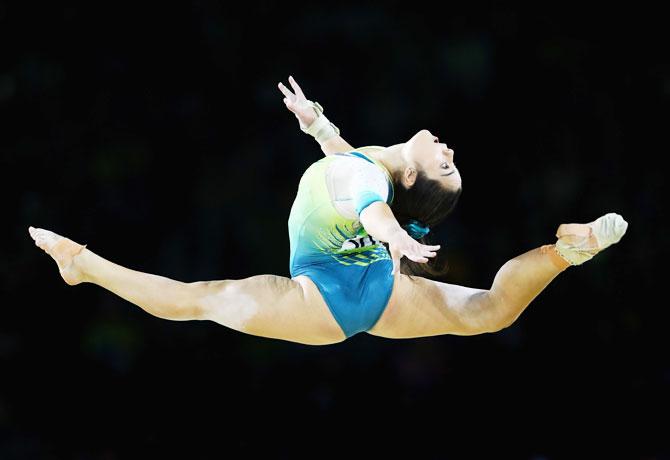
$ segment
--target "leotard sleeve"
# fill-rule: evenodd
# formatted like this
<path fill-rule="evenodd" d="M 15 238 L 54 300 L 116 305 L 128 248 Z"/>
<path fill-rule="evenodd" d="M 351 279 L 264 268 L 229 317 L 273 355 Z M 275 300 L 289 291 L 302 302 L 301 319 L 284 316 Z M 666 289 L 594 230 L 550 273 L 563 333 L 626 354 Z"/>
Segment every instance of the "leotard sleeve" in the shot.
<path fill-rule="evenodd" d="M 385 173 L 377 166 L 371 163 L 365 163 L 353 173 L 350 188 L 351 196 L 353 200 L 354 206 L 357 216 L 368 206 L 376 201 L 381 201 L 386 202 L 388 197 L 388 185 Z"/>

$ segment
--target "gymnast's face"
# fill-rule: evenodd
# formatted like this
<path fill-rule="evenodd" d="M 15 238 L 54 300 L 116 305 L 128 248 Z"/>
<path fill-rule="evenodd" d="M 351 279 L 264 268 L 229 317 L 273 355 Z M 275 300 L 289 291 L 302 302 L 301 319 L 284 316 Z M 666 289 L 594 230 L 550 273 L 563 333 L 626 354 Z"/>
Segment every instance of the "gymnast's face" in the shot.
<path fill-rule="evenodd" d="M 436 180 L 446 189 L 455 191 L 461 187 L 461 176 L 454 162 L 454 151 L 450 149 L 428 130 L 424 129 L 417 133 L 407 142 L 403 145 L 401 153 L 406 165 L 403 172 L 403 181 L 408 187 L 414 184 L 418 170 L 423 170 L 428 178 Z"/>

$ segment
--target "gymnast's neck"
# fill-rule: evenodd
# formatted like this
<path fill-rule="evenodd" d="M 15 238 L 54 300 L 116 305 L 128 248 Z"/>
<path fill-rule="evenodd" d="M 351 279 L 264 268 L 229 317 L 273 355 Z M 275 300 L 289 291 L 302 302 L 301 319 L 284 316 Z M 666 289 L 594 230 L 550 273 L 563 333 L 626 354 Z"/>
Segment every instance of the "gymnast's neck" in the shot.
<path fill-rule="evenodd" d="M 405 168 L 407 166 L 402 154 L 402 149 L 404 142 L 386 147 L 382 150 L 367 152 L 365 153 L 376 160 L 380 161 L 389 172 L 394 179 L 401 175 Z"/>

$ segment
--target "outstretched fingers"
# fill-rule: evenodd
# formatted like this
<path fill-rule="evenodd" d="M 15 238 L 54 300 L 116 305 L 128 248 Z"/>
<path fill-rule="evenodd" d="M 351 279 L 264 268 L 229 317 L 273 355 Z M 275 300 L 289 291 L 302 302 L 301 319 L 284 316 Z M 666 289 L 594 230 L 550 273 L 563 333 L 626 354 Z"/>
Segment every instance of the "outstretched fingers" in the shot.
<path fill-rule="evenodd" d="M 437 251 L 440 247 L 440 245 L 422 245 L 422 254 L 427 257 L 434 257 L 437 255 Z"/>
<path fill-rule="evenodd" d="M 419 263 L 424 263 L 428 262 L 429 258 L 435 257 L 437 253 L 437 249 L 439 249 L 439 245 L 437 246 L 421 245 L 419 248 L 406 254 L 409 259 Z"/>
<path fill-rule="evenodd" d="M 296 96 L 300 97 L 305 98 L 304 94 L 300 87 L 297 83 L 293 78 L 292 76 L 289 76 L 289 81 L 292 87 L 295 92 Z"/>
<path fill-rule="evenodd" d="M 400 233 L 398 238 L 389 243 L 389 249 L 393 260 L 394 272 L 395 274 L 399 269 L 400 261 L 402 257 L 406 257 L 411 260 L 417 263 L 427 263 L 429 260 L 437 255 L 437 251 L 442 246 L 438 245 L 425 245 L 414 239 L 405 232 L 404 234 Z"/>
<path fill-rule="evenodd" d="M 296 97 L 289 89 L 285 87 L 283 83 L 279 82 L 278 85 L 279 90 L 286 96 L 285 102 L 293 103 L 296 98 Z"/>

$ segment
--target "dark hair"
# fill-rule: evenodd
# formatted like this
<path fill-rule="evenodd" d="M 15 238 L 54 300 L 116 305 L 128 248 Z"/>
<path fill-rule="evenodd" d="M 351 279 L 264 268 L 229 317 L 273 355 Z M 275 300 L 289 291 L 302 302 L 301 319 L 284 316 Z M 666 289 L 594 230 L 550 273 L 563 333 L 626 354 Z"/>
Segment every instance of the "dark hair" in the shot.
<path fill-rule="evenodd" d="M 399 224 L 407 230 L 410 219 L 414 219 L 429 227 L 432 231 L 425 236 L 417 239 L 423 245 L 434 245 L 432 238 L 434 227 L 442 221 L 453 211 L 462 191 L 462 187 L 456 190 L 445 189 L 438 181 L 428 178 L 424 171 L 419 170 L 414 185 L 408 189 L 404 187 L 399 177 L 394 179 L 394 194 L 391 209 Z M 436 256 L 429 259 L 428 263 L 417 263 L 404 256 L 401 260 L 400 272 L 407 275 L 414 275 L 432 278 L 439 278 L 445 275 L 449 269 L 446 260 L 442 255 L 442 247 L 437 252 Z M 388 243 L 384 245 L 388 248 Z"/>

